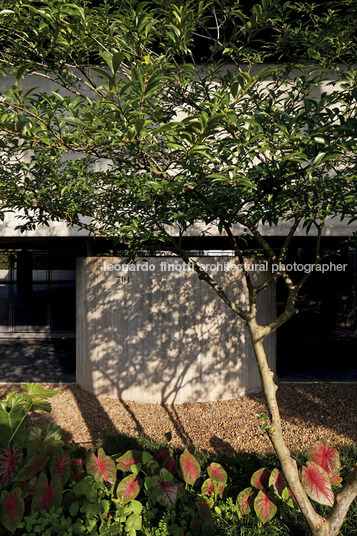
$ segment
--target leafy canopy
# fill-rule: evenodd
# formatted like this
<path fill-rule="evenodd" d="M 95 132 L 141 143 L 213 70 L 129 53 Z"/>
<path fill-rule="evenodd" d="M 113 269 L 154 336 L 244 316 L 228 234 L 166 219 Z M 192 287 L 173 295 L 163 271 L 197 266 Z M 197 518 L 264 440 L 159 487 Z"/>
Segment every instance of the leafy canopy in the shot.
<path fill-rule="evenodd" d="M 7 87 L 0 102 L 1 140 L 0 194 L 3 201 L 2 210 L 23 208 L 26 217 L 23 229 L 60 218 L 104 236 L 119 236 L 121 241 L 132 246 L 150 242 L 168 243 L 172 226 L 184 233 L 194 222 L 214 223 L 229 233 L 232 225 L 238 223 L 256 234 L 260 223 L 277 224 L 280 219 L 320 226 L 328 215 L 356 216 L 356 124 L 357 71 L 348 65 L 355 51 L 355 3 L 325 2 L 322 8 L 304 3 L 286 3 L 263 0 L 250 6 L 232 1 L 149 2 L 123 1 L 91 5 L 77 0 L 72 3 L 46 0 L 34 3 L 1 1 L 0 63 Z M 260 65 L 262 61 L 285 60 L 276 67 Z M 296 38 L 296 54 L 289 49 Z"/>

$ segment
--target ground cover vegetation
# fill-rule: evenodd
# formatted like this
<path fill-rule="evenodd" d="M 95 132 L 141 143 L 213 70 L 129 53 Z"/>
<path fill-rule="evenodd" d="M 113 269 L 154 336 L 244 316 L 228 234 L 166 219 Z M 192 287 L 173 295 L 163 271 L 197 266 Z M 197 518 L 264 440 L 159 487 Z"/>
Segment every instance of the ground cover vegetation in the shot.
<path fill-rule="evenodd" d="M 22 230 L 60 219 L 114 241 L 133 258 L 141 251 L 169 251 L 191 265 L 203 283 L 208 284 L 237 316 L 237 330 L 242 320 L 249 329 L 269 411 L 266 427 L 290 489 L 314 536 L 337 536 L 350 506 L 357 494 L 357 473 L 353 471 L 335 497 L 331 490 L 331 474 L 311 459 L 301 474 L 283 438 L 273 372 L 268 367 L 263 341 L 297 312 L 299 293 L 310 274 L 288 272 L 284 267 L 294 235 L 301 225 L 317 239 L 309 262 L 317 269 L 330 253 L 324 248 L 323 229 L 330 217 L 342 217 L 347 224 L 356 218 L 356 124 L 357 72 L 354 66 L 356 55 L 356 2 L 352 1 L 314 3 L 265 1 L 242 4 L 234 0 L 147 2 L 126 1 L 97 3 L 53 1 L 26 2 L 0 1 L 0 67 L 9 84 L 0 101 L 1 133 L 0 193 L 3 211 L 22 209 Z M 196 223 L 214 226 L 227 238 L 238 262 L 244 267 L 244 259 L 253 257 L 276 267 L 267 280 L 258 285 L 249 270 L 242 268 L 247 290 L 246 304 L 237 303 L 185 250 L 184 234 Z M 257 301 L 267 288 L 280 282 L 287 289 L 284 309 L 268 325 L 259 324 Z M 278 248 L 272 246 L 261 225 L 273 226 L 285 221 L 289 230 Z M 326 506 L 322 516 L 311 501 L 323 496 Z M 306 477 L 317 485 L 314 493 L 306 483 Z M 269 498 L 262 488 L 257 496 Z"/>
<path fill-rule="evenodd" d="M 107 438 L 106 452 L 102 446 L 89 450 L 63 442 L 59 427 L 52 422 L 42 428 L 28 426 L 27 420 L 31 411 L 51 411 L 50 399 L 58 393 L 36 384 L 22 384 L 21 390 L 10 392 L 0 404 L 0 534 L 66 536 L 78 534 L 99 535 L 196 536 L 217 535 L 270 534 L 298 535 L 305 533 L 306 525 L 282 472 L 275 464 L 278 460 L 262 454 L 249 466 L 225 457 L 226 466 L 204 453 L 170 448 L 171 433 L 164 434 L 160 444 L 126 438 Z M 332 497 L 327 497 L 307 476 L 314 463 L 321 473 L 325 471 L 334 487 L 341 485 L 339 453 L 323 442 L 317 442 L 306 456 L 300 453 L 298 461 L 303 466 L 302 479 L 311 497 L 320 504 L 329 505 Z M 354 534 L 348 528 L 355 526 L 356 507 L 349 514 L 346 534 Z M 354 451 L 347 465 L 356 464 Z M 254 470 L 260 462 L 264 467 Z M 242 490 L 245 483 L 251 484 Z"/>

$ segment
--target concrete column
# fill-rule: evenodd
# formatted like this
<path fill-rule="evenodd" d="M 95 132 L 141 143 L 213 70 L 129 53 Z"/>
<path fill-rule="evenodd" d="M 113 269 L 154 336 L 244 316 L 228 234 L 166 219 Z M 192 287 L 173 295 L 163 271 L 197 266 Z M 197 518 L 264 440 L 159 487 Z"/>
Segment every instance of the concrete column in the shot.
<path fill-rule="evenodd" d="M 128 400 L 157 403 L 181 403 L 191 401 L 211 401 L 228 399 L 261 390 L 260 376 L 253 354 L 249 334 L 242 321 L 222 301 L 213 290 L 179 259 L 174 257 L 150 257 L 127 269 L 123 258 L 94 257 L 78 259 L 77 272 L 77 382 L 92 393 Z M 209 271 L 232 298 L 243 304 L 248 298 L 238 261 L 231 257 L 200 257 L 197 262 L 209 266 Z M 275 316 L 275 288 L 271 287 L 260 295 L 260 322 L 265 323 Z M 265 342 L 271 368 L 275 371 L 275 334 Z M 255 272 L 254 277 L 262 282 L 267 274 Z"/>

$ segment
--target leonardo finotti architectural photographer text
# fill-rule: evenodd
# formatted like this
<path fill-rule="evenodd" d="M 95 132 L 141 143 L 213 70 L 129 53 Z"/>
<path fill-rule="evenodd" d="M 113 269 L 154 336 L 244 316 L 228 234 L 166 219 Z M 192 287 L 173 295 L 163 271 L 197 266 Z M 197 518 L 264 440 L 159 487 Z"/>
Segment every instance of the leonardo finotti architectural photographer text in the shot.
<path fill-rule="evenodd" d="M 249 272 L 266 272 L 270 269 L 273 274 L 279 271 L 292 272 L 300 272 L 309 273 L 313 271 L 324 273 L 327 272 L 344 272 L 349 264 L 320 263 L 318 264 L 306 264 L 294 262 L 286 264 L 280 263 L 252 263 L 237 264 L 232 262 L 224 262 L 202 263 L 198 261 L 199 266 L 206 271 L 242 272 L 243 270 Z M 157 271 L 167 273 L 174 272 L 195 271 L 194 263 L 171 262 L 163 261 L 156 263 L 140 261 L 136 263 L 123 263 L 109 264 L 105 261 L 103 266 L 104 271 L 125 273 L 142 271 L 145 272 L 155 272 Z"/>

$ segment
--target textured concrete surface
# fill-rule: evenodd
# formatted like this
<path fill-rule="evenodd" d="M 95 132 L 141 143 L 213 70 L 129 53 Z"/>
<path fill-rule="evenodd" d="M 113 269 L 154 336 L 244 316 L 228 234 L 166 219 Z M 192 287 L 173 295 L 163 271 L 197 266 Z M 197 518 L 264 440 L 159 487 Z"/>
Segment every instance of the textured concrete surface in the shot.
<path fill-rule="evenodd" d="M 157 403 L 223 400 L 259 391 L 261 387 L 259 372 L 253 356 L 249 334 L 240 319 L 222 301 L 208 284 L 198 279 L 196 273 L 183 268 L 183 260 L 171 257 L 150 257 L 133 271 L 124 270 L 121 258 L 101 258 L 78 259 L 77 276 L 77 382 L 92 393 L 128 400 Z M 217 269 L 210 269 L 211 273 L 231 297 L 244 305 L 247 299 L 241 273 L 236 266 L 238 261 L 230 257 L 202 257 L 198 259 L 201 264 L 216 265 Z M 275 313 L 275 288 L 270 288 L 260 295 L 262 315 L 260 321 L 265 322 Z M 266 344 L 272 370 L 275 370 L 275 335 Z M 266 275 L 253 272 L 262 279 Z M 229 269 L 220 269 L 229 262 Z"/>

